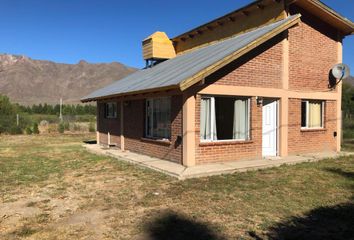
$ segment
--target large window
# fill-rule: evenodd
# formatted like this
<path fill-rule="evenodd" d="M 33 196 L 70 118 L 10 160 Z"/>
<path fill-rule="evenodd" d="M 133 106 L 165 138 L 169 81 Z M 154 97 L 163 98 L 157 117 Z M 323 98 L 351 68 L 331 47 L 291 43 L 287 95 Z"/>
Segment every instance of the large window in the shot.
<path fill-rule="evenodd" d="M 301 106 L 301 127 L 306 129 L 307 128 L 323 128 L 324 116 L 324 101 L 323 101 L 304 100 L 306 101 L 302 101 Z"/>
<path fill-rule="evenodd" d="M 200 123 L 200 137 L 202 141 L 211 141 L 234 140 L 247 140 L 250 138 L 249 129 L 249 118 L 250 106 L 248 98 L 226 97 L 219 97 L 203 96 L 201 100 Z"/>
<path fill-rule="evenodd" d="M 145 131 L 145 136 L 149 138 L 160 139 L 170 139 L 171 133 L 171 119 L 170 115 L 171 109 L 171 105 L 170 98 L 155 98 L 146 100 L 146 108 Z"/>
<path fill-rule="evenodd" d="M 109 102 L 104 104 L 105 110 L 105 118 L 117 118 L 117 103 L 115 102 Z"/>

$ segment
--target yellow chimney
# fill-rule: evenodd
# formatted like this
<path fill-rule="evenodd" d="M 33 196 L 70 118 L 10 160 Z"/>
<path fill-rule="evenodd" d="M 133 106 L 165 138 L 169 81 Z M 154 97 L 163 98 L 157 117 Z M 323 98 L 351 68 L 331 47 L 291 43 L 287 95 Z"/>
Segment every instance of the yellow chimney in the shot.
<path fill-rule="evenodd" d="M 143 47 L 143 54 L 144 60 L 155 59 L 157 60 L 162 59 L 167 59 L 174 58 L 176 55 L 174 47 L 172 42 L 164 32 L 156 32 L 145 39 L 144 39 L 142 43 Z"/>

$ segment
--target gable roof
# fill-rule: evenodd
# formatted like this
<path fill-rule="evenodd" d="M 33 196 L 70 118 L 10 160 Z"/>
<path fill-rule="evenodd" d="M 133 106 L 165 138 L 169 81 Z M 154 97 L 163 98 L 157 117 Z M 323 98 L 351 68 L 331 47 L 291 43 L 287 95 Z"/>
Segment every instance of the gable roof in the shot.
<path fill-rule="evenodd" d="M 211 73 L 242 56 L 256 47 L 272 38 L 287 29 L 297 24 L 300 20 L 301 15 L 298 14 L 249 32 L 235 36 L 225 40 L 203 47 L 197 49 L 165 61 L 151 68 L 143 69 L 136 72 L 128 76 L 94 92 L 80 100 L 86 102 L 104 98 L 147 92 L 170 89 L 177 89 L 184 90 L 198 82 Z"/>

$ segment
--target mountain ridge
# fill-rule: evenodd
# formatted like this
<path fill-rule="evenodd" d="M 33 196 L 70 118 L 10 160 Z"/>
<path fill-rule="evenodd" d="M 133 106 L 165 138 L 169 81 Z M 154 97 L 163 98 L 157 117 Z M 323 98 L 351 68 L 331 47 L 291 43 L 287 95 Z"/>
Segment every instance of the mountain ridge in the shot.
<path fill-rule="evenodd" d="M 53 61 L 32 59 L 24 55 L 4 54 L 0 54 L 0 94 L 6 95 L 14 102 L 24 105 L 29 105 L 42 103 L 55 104 L 59 102 L 60 98 L 63 98 L 64 103 L 69 104 L 79 103 L 81 98 L 95 90 L 105 86 L 126 76 L 138 70 L 118 62 L 104 63 L 89 63 L 84 60 L 80 60 L 77 64 L 57 63 Z"/>

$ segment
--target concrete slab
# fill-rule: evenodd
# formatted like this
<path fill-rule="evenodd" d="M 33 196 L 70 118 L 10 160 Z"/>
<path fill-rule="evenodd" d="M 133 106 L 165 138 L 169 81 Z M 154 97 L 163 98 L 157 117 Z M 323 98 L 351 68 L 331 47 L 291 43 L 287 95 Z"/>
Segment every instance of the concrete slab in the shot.
<path fill-rule="evenodd" d="M 155 170 L 181 180 L 191 178 L 203 177 L 217 175 L 234 173 L 235 172 L 242 172 L 267 168 L 276 167 L 286 164 L 289 165 L 306 162 L 318 161 L 323 159 L 340 157 L 341 156 L 345 156 L 354 155 L 354 152 L 345 152 L 339 153 L 331 152 L 308 154 L 292 156 L 271 158 L 250 160 L 238 161 L 222 163 L 199 165 L 187 168 L 180 164 L 148 156 L 127 151 L 122 151 L 119 149 L 113 149 L 102 148 L 101 146 L 92 144 L 84 144 L 83 146 L 89 151 L 96 154 L 110 156 L 120 160 L 124 161 Z"/>

